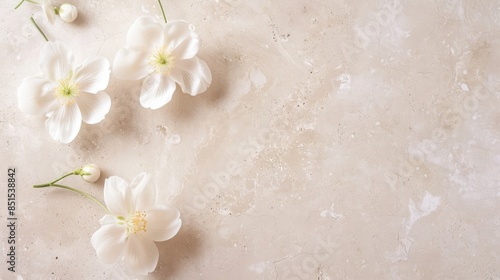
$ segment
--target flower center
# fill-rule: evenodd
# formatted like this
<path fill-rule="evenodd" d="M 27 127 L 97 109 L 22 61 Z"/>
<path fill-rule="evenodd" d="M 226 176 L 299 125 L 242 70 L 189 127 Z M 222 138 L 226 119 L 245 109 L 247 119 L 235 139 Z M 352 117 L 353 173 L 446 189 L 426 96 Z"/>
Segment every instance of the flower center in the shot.
<path fill-rule="evenodd" d="M 171 71 L 175 66 L 175 57 L 163 47 L 156 49 L 152 52 L 151 58 L 150 56 L 149 63 L 150 65 L 156 73 L 164 75 L 169 75 Z"/>
<path fill-rule="evenodd" d="M 128 227 L 127 228 L 128 233 L 137 233 L 143 231 L 145 232 L 147 223 L 146 218 L 146 212 L 144 211 L 136 211 L 135 213 L 130 216 L 129 217 L 127 223 Z"/>
<path fill-rule="evenodd" d="M 75 97 L 79 96 L 78 84 L 75 83 L 71 78 L 72 74 L 68 78 L 64 79 L 58 81 L 58 85 L 56 88 L 55 94 L 60 103 L 64 105 L 70 105 L 74 103 L 75 101 Z"/>

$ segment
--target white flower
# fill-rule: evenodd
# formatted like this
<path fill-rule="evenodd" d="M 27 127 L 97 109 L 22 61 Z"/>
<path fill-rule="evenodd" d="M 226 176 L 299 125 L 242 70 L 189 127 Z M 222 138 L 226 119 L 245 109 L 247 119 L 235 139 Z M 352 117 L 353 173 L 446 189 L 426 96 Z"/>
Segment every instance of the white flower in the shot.
<path fill-rule="evenodd" d="M 55 9 L 50 0 L 42 0 L 40 3 L 42 10 L 45 15 L 45 16 L 49 22 L 49 23 L 53 24 L 55 19 L 56 14 Z"/>
<path fill-rule="evenodd" d="M 163 106 L 170 101 L 178 83 L 183 91 L 193 96 L 206 91 L 211 83 L 212 78 L 210 70 L 207 64 L 195 55 L 199 52 L 200 42 L 198 35 L 194 31 L 194 27 L 187 22 L 179 20 L 171 21 L 164 25 L 157 22 L 151 17 L 139 17 L 131 26 L 127 35 L 127 44 L 125 48 L 119 50 L 115 57 L 113 64 L 113 72 L 118 78 L 126 80 L 137 80 L 145 78 L 143 82 L 140 98 L 141 105 L 146 108 L 157 109 Z"/>
<path fill-rule="evenodd" d="M 94 164 L 87 164 L 82 167 L 80 173 L 81 177 L 86 181 L 92 183 L 96 182 L 99 179 L 101 172 L 98 166 Z"/>
<path fill-rule="evenodd" d="M 74 5 L 65 3 L 58 8 L 54 7 L 51 2 L 51 0 L 41 0 L 40 4 L 43 12 L 49 23 L 53 24 L 55 20 L 56 15 L 59 15 L 63 21 L 68 23 L 73 22 L 77 18 L 78 14 L 78 10 Z"/>
<path fill-rule="evenodd" d="M 137 274 L 146 274 L 153 271 L 157 265 L 159 254 L 155 241 L 165 241 L 175 236 L 181 227 L 180 212 L 172 206 L 157 204 L 157 187 L 148 185 L 151 175 L 142 172 L 129 184 L 120 177 L 114 176 L 106 179 L 104 189 L 104 200 L 111 214 L 106 215 L 100 220 L 101 228 L 92 235 L 91 242 L 101 260 L 106 263 L 112 263 L 120 259 L 123 260 L 128 269 Z"/>
<path fill-rule="evenodd" d="M 104 119 L 111 106 L 111 99 L 103 90 L 108 86 L 110 72 L 108 60 L 102 57 L 89 57 L 79 65 L 75 65 L 73 54 L 66 45 L 60 42 L 47 42 L 41 50 L 39 61 L 39 67 L 42 74 L 24 79 L 17 91 L 19 107 L 23 112 L 32 115 L 45 115 L 47 119 L 45 125 L 52 138 L 63 143 L 69 143 L 76 137 L 80 129 L 82 121 L 88 124 L 95 124 Z"/>
<path fill-rule="evenodd" d="M 76 19 L 78 15 L 78 11 L 76 7 L 74 5 L 65 3 L 66 4 L 63 4 L 59 7 L 58 12 L 59 15 L 63 21 L 68 23 L 72 22 Z"/>

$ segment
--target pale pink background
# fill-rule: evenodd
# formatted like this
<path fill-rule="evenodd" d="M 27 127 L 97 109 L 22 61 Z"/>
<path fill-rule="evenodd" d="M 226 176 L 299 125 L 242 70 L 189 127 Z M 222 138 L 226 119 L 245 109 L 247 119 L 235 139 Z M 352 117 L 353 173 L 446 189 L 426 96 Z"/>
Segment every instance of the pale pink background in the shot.
<path fill-rule="evenodd" d="M 500 279 L 500 97 L 500 3 L 496 1 L 414 1 L 392 0 L 362 1 L 209 0 L 163 1 L 169 19 L 185 19 L 195 25 L 203 43 L 199 56 L 211 66 L 213 83 L 207 92 L 194 98 L 177 91 L 169 104 L 156 111 L 141 108 L 138 99 L 141 82 L 125 82 L 113 77 L 107 90 L 113 102 L 110 114 L 99 125 L 83 125 L 77 139 L 67 146 L 53 141 L 44 128 L 44 118 L 25 116 L 17 107 L 16 91 L 23 78 L 36 73 L 39 50 L 44 42 L 28 20 L 32 14 L 50 39 L 65 41 L 82 57 L 99 54 L 112 61 L 117 50 L 124 46 L 127 29 L 139 15 L 152 15 L 161 20 L 157 1 L 68 1 L 78 6 L 80 16 L 74 24 L 47 24 L 37 7 L 28 3 L 14 11 L 15 2 L 3 3 L 0 15 L 0 80 L 1 182 L 6 182 L 7 166 L 17 166 L 18 188 L 17 273 L 9 273 L 0 265 L 2 279 L 203 279 Z M 177 237 L 161 244 L 158 270 L 146 277 L 126 274 L 121 263 L 109 266 L 100 263 L 89 241 L 104 211 L 77 194 L 55 189 L 34 190 L 31 185 L 45 182 L 90 161 L 102 167 L 104 176 L 93 185 L 76 178 L 65 181 L 102 199 L 103 179 L 115 174 L 129 180 L 142 171 L 151 172 L 160 190 L 160 201 L 179 207 L 184 223 Z M 1 220 L 5 222 L 6 186 L 0 183 Z M 5 226 L 1 226 L 2 257 L 7 254 Z"/>

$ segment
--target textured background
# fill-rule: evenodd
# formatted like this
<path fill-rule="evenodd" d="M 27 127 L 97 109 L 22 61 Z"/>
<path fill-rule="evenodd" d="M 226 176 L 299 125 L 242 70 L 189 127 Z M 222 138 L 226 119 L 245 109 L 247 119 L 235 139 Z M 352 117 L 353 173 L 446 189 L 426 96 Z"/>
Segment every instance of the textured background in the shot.
<path fill-rule="evenodd" d="M 160 190 L 160 201 L 169 202 L 180 209 L 184 224 L 177 237 L 160 244 L 160 260 L 156 271 L 145 279 L 500 279 L 500 111 L 500 2 L 491 0 L 378 1 L 196 0 L 163 1 L 169 19 L 185 19 L 195 25 L 203 43 L 199 56 L 210 65 L 214 80 L 208 91 L 194 98 L 176 91 L 171 102 L 157 111 L 142 108 L 138 101 L 140 82 L 124 82 L 112 77 L 107 91 L 112 99 L 112 110 L 99 125 L 83 125 L 77 139 L 67 146 L 53 141 L 45 130 L 43 118 L 25 116 L 17 107 L 16 91 L 23 78 L 36 73 L 39 51 L 44 41 L 28 20 L 32 14 L 50 39 L 64 41 L 83 57 L 98 54 L 112 61 L 117 50 L 124 46 L 127 29 L 139 15 L 161 16 L 157 1 L 69 1 L 78 6 L 80 16 L 74 24 L 47 24 L 37 6 L 27 3 L 14 12 L 15 2 L 3 2 L 0 17 L 0 82 L 1 180 L 0 197 L 2 225 L 6 218 L 6 167 L 17 166 L 18 191 L 18 272 L 10 274 L 2 264 L 0 274 L 6 279 L 114 279 L 137 279 L 125 273 L 122 264 L 104 265 L 98 259 L 89 241 L 104 211 L 79 195 L 56 189 L 32 190 L 31 185 L 45 182 L 90 161 L 102 167 L 104 174 L 96 184 L 86 184 L 77 177 L 65 182 L 101 198 L 104 179 L 114 174 L 129 180 L 142 171 L 151 172 Z M 6 227 L 1 227 L 2 261 L 7 253 Z"/>

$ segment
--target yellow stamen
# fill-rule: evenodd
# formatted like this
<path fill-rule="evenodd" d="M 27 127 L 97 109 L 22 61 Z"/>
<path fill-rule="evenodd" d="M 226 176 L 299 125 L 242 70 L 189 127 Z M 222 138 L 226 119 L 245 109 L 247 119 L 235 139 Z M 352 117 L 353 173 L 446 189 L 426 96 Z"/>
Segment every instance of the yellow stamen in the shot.
<path fill-rule="evenodd" d="M 142 231 L 146 232 L 146 227 L 147 223 L 146 218 L 146 212 L 144 211 L 136 211 L 135 213 L 130 216 L 129 216 L 127 229 L 129 234 L 132 233 L 137 233 Z"/>
<path fill-rule="evenodd" d="M 156 73 L 164 75 L 169 75 L 171 71 L 175 66 L 175 57 L 171 54 L 172 53 L 167 51 L 165 47 L 160 47 L 162 48 L 155 49 L 152 54 L 149 60 L 150 65 Z"/>
<path fill-rule="evenodd" d="M 75 97 L 79 96 L 78 84 L 73 81 L 73 79 L 71 79 L 72 75 L 70 74 L 69 78 L 63 79 L 58 81 L 59 84 L 56 89 L 55 94 L 60 103 L 64 105 L 70 105 L 74 103 L 75 101 Z"/>

